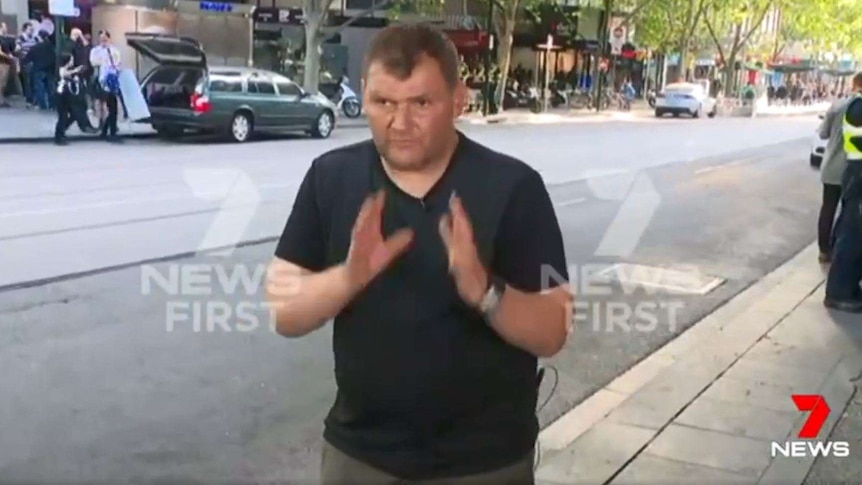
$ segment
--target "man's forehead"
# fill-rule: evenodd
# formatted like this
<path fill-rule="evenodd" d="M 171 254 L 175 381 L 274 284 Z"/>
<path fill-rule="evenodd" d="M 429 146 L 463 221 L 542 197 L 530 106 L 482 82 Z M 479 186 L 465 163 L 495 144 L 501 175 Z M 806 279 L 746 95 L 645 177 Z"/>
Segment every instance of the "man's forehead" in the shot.
<path fill-rule="evenodd" d="M 376 62 L 369 65 L 365 81 L 367 87 L 372 91 L 389 91 L 396 90 L 400 92 L 412 92 L 416 95 L 446 88 L 445 80 L 436 65 L 432 64 L 417 63 L 411 73 L 405 77 L 396 71 L 389 69 L 381 62 Z M 382 94 L 395 94 L 385 92 Z"/>

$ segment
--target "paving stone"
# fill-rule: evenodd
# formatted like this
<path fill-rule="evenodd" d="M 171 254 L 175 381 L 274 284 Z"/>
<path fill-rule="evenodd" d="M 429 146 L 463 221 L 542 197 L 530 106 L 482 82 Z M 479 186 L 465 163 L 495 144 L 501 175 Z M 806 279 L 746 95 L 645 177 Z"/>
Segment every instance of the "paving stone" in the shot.
<path fill-rule="evenodd" d="M 606 482 L 641 450 L 657 433 L 653 430 L 613 423 L 604 420 L 593 427 L 568 446 L 540 466 L 536 474 L 537 484 L 602 484 Z"/>
<path fill-rule="evenodd" d="M 671 424 L 648 446 L 645 452 L 656 456 L 733 472 L 752 479 L 757 479 L 770 464 L 770 447 L 768 442 L 712 431 Z"/>
<path fill-rule="evenodd" d="M 642 453 L 631 463 L 612 481 L 610 485 L 691 485 L 695 483 L 715 485 L 752 485 L 758 483 L 755 479 L 723 470 L 662 458 L 646 453 Z"/>
<path fill-rule="evenodd" d="M 765 339 L 756 344 L 745 356 L 749 360 L 778 364 L 790 368 L 795 368 L 826 371 L 831 371 L 841 357 L 842 352 L 830 348 L 802 344 L 794 345 L 788 345 Z"/>
<path fill-rule="evenodd" d="M 815 393 L 826 381 L 829 372 L 817 369 L 803 369 L 796 367 L 789 367 L 774 363 L 752 360 L 744 356 L 725 372 L 722 378 L 726 378 L 755 383 L 790 387 L 808 393 Z"/>
<path fill-rule="evenodd" d="M 612 381 L 606 388 L 607 390 L 618 393 L 633 394 L 677 361 L 667 357 L 663 357 L 653 354 L 623 374 Z"/>
<path fill-rule="evenodd" d="M 697 399 L 679 416 L 675 419 L 674 423 L 691 427 L 722 432 L 729 434 L 764 440 L 783 440 L 793 428 L 799 416 L 799 412 L 783 412 L 746 405 L 711 400 L 702 397 Z"/>
<path fill-rule="evenodd" d="M 703 398 L 746 406 L 755 406 L 777 411 L 790 412 L 798 412 L 792 400 L 791 395 L 796 393 L 792 387 L 776 385 L 761 384 L 730 379 L 719 379 L 702 394 Z"/>
<path fill-rule="evenodd" d="M 649 428 L 657 430 L 663 427 L 712 382 L 713 378 L 707 375 L 700 375 L 696 373 L 687 372 L 681 367 L 675 364 L 671 368 L 663 372 L 626 400 L 611 413 L 607 419 L 613 422 Z"/>

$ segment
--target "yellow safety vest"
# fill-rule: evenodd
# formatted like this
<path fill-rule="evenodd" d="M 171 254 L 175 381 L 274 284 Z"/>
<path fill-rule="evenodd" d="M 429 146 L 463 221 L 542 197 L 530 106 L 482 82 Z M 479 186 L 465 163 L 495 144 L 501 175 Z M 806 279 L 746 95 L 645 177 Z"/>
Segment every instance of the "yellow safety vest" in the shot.
<path fill-rule="evenodd" d="M 862 151 L 851 141 L 854 139 L 862 139 L 862 127 L 857 127 L 850 124 L 846 112 L 843 121 L 843 125 L 842 129 L 843 133 L 844 148 L 846 155 L 847 161 L 858 161 L 862 160 Z M 851 103 L 862 100 L 862 94 L 857 94 Z"/>

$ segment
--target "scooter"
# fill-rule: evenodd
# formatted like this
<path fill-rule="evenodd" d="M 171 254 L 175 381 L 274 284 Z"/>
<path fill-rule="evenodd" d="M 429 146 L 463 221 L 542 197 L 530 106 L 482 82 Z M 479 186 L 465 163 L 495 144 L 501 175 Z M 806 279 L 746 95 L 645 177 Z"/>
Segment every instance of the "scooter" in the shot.
<path fill-rule="evenodd" d="M 340 87 L 341 91 L 341 95 L 337 105 L 338 109 L 348 118 L 356 118 L 360 116 L 362 112 L 362 107 L 359 98 L 353 90 L 349 86 L 346 78 L 344 78 L 341 83 Z"/>

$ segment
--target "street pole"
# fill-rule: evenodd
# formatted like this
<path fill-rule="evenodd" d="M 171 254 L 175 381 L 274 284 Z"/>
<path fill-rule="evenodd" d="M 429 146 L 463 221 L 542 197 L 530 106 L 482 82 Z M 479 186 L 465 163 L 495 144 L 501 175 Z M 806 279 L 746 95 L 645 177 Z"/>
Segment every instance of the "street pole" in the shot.
<path fill-rule="evenodd" d="M 545 47 L 545 53 L 544 66 L 545 74 L 544 78 L 543 101 L 543 111 L 547 112 L 549 108 L 549 97 L 551 77 L 550 72 L 550 56 L 553 45 L 553 34 L 548 34 Z"/>
<path fill-rule="evenodd" d="M 60 61 L 61 55 L 63 51 L 63 47 L 65 24 L 65 17 L 60 15 L 55 15 L 55 29 L 54 33 L 55 37 L 55 49 L 56 61 L 58 68 Z"/>
<path fill-rule="evenodd" d="M 493 42 L 492 30 L 493 28 L 493 20 L 494 0 L 488 0 L 488 14 L 486 24 L 486 29 L 488 38 L 488 42 L 486 48 L 484 61 L 485 79 L 485 83 L 484 90 L 485 94 L 483 102 L 483 116 L 487 116 L 490 114 L 491 100 L 492 95 L 491 90 L 491 58 Z"/>
<path fill-rule="evenodd" d="M 604 15 L 602 24 L 600 30 L 600 47 L 599 60 L 595 72 L 597 73 L 595 85 L 596 88 L 594 97 L 595 101 L 595 107 L 597 112 L 601 110 L 602 94 L 604 90 L 604 84 L 601 66 L 601 60 L 603 59 L 609 43 L 609 27 L 611 16 L 611 12 L 612 0 L 604 0 Z"/>

